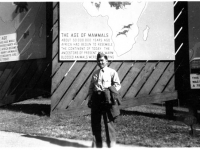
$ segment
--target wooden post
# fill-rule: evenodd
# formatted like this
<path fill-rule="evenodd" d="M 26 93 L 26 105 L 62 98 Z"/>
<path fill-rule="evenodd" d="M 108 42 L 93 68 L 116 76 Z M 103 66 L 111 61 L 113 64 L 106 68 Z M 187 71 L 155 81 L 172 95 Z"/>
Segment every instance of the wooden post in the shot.
<path fill-rule="evenodd" d="M 173 101 L 166 101 L 165 103 L 166 111 L 166 115 L 168 119 L 173 119 L 174 117 L 173 105 Z"/>

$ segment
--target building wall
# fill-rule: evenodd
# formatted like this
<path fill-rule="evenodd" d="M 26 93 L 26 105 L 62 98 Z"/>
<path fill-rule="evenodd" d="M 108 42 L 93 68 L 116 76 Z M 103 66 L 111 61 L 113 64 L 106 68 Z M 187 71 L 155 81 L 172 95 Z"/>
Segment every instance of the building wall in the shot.
<path fill-rule="evenodd" d="M 81 61 L 73 62 L 75 61 L 62 62 L 58 60 L 59 50 L 59 3 L 46 3 L 47 14 L 46 47 L 46 58 L 20 61 L 0 63 L 0 105 L 10 104 L 14 102 L 20 101 L 39 96 L 46 96 L 51 97 L 51 114 L 62 113 L 76 115 L 74 114 L 81 115 L 90 111 L 87 107 L 88 96 L 87 93 L 92 73 L 98 68 L 95 61 Z M 179 92 L 182 88 L 183 77 L 183 73 L 187 72 L 188 56 L 187 40 L 184 37 L 188 35 L 187 28 L 184 27 L 184 30 L 177 37 L 175 47 L 177 53 L 175 61 L 158 61 L 160 60 L 152 61 L 140 61 L 136 60 L 132 61 L 110 61 L 109 66 L 117 70 L 122 84 L 122 90 L 120 91 L 123 98 L 123 103 L 121 108 L 126 108 L 146 104 L 176 100 L 180 97 Z M 184 9 L 182 19 L 179 18 L 175 24 L 175 36 L 182 26 L 182 22 L 187 14 L 187 9 Z M 183 7 L 187 8 L 187 3 L 182 3 L 178 2 L 175 6 L 175 18 L 179 14 Z M 184 43 L 180 50 L 178 49 L 182 43 Z"/>
<path fill-rule="evenodd" d="M 52 51 L 52 15 L 52 3 L 43 3 L 44 7 L 46 7 L 45 18 L 47 18 L 47 22 L 48 26 L 45 25 L 45 40 L 46 42 L 42 45 L 46 44 L 47 48 L 43 47 L 39 47 L 45 52 L 44 58 L 36 58 L 28 60 L 23 60 L 8 62 L 1 62 L 0 65 L 0 106 L 9 104 L 20 101 L 29 99 L 30 98 L 34 98 L 40 96 L 50 97 L 51 93 L 51 85 Z M 26 28 L 20 29 L 20 27 L 31 23 L 31 22 L 40 23 L 40 20 L 36 19 L 37 20 L 30 20 L 30 22 L 24 22 L 18 27 L 17 33 L 23 34 L 22 30 L 24 33 Z M 34 49 L 31 48 L 30 52 L 37 51 L 37 46 L 41 46 L 36 41 L 32 43 L 35 46 Z M 28 35 L 32 37 L 30 38 L 35 38 L 34 34 L 32 35 Z M 36 27 L 34 31 L 39 31 Z M 26 31 L 32 30 L 30 28 Z M 28 44 L 27 41 L 24 45 Z M 23 18 L 26 20 L 26 17 Z"/>

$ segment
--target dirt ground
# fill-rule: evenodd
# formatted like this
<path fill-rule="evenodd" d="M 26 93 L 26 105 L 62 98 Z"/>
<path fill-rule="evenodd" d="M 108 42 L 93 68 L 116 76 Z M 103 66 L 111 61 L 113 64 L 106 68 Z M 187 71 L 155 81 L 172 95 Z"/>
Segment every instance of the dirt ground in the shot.
<path fill-rule="evenodd" d="M 6 132 L 0 131 L 0 136 L 1 138 L 0 143 L 0 147 L 3 148 L 15 149 L 28 148 L 26 147 L 33 149 L 43 149 L 44 147 L 53 148 L 51 149 L 57 148 L 55 149 L 68 148 L 91 148 L 92 142 L 92 141 L 75 140 L 59 138 L 44 137 L 38 136 L 28 135 L 10 132 Z M 126 148 L 130 149 L 134 147 L 133 145 L 130 146 L 117 144 L 114 148 Z M 104 146 L 106 149 L 106 146 L 104 142 Z"/>

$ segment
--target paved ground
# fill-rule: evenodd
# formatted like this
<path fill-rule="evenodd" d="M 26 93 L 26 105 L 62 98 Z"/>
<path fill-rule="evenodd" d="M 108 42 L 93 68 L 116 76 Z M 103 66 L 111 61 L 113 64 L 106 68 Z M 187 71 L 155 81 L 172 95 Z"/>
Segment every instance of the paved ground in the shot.
<path fill-rule="evenodd" d="M 17 149 L 26 148 L 37 149 L 37 150 L 46 148 L 46 147 L 54 149 L 73 148 L 91 148 L 91 146 L 92 142 L 90 141 L 75 140 L 58 138 L 54 138 L 46 137 L 36 136 L 21 134 L 17 133 L 7 132 L 0 131 L 0 146 L 1 150 L 3 148 L 8 149 L 6 148 Z M 133 146 L 127 146 L 118 144 L 113 148 L 125 148 L 127 149 L 135 147 Z M 106 149 L 106 146 L 104 142 L 104 146 Z"/>

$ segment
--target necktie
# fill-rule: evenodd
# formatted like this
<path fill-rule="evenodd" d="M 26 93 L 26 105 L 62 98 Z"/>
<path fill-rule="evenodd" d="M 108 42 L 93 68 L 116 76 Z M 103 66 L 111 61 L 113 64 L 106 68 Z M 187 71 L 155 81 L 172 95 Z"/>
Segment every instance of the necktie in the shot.
<path fill-rule="evenodd" d="M 99 72 L 98 83 L 100 86 L 100 87 L 102 91 L 103 81 L 103 72 L 104 72 L 102 68 Z"/>
<path fill-rule="evenodd" d="M 102 68 L 99 72 L 99 81 L 101 84 L 103 76 L 103 71 Z"/>

